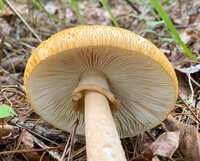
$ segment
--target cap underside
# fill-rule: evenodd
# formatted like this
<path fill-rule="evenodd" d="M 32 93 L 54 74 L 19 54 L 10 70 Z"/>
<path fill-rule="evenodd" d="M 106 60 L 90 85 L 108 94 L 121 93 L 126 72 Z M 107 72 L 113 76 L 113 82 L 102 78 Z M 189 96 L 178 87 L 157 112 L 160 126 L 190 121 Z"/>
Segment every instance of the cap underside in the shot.
<path fill-rule="evenodd" d="M 77 118 L 79 119 L 79 124 L 77 128 L 77 135 L 84 135 L 84 117 L 82 113 L 74 111 L 74 109 L 71 101 L 72 97 L 72 93 L 79 83 L 80 76 L 84 71 L 93 69 L 98 70 L 104 73 L 107 79 L 111 91 L 117 100 L 119 100 L 121 104 L 119 109 L 113 115 L 118 132 L 121 137 L 127 137 L 134 136 L 142 132 L 152 128 L 161 123 L 166 117 L 173 107 L 176 100 L 176 91 L 173 79 L 165 69 L 158 63 L 154 60 L 144 55 L 129 50 L 108 46 L 93 46 L 89 47 L 85 47 L 72 49 L 64 51 L 46 58 L 39 63 L 32 72 L 27 80 L 27 91 L 31 104 L 35 111 L 37 113 L 50 123 L 58 128 L 68 132 L 72 130 L 73 125 Z"/>

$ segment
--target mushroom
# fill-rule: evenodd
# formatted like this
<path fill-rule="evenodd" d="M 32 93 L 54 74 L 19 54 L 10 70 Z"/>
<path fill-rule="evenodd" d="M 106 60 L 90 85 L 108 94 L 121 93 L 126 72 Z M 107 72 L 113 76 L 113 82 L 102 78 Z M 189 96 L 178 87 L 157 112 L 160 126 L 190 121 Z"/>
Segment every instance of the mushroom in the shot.
<path fill-rule="evenodd" d="M 102 26 L 81 26 L 62 31 L 54 35 L 46 41 L 43 42 L 32 54 L 27 64 L 24 76 L 24 84 L 27 97 L 34 111 L 38 114 L 45 120 L 63 131 L 70 132 L 74 123 L 77 118 L 79 119 L 79 124 L 77 128 L 77 135 L 86 135 L 86 145 L 88 161 L 113 160 L 117 160 L 121 161 L 126 160 L 119 138 L 131 137 L 150 129 L 160 124 L 167 116 L 174 106 L 177 97 L 178 85 L 176 76 L 173 67 L 163 53 L 149 41 L 127 30 L 114 27 Z"/>
<path fill-rule="evenodd" d="M 0 143 L 1 141 L 1 140 L 5 139 L 11 136 L 14 136 L 15 132 L 13 126 L 11 125 L 9 125 L 5 122 L 8 117 L 16 115 L 16 113 L 12 107 L 12 106 L 10 107 L 5 105 L 1 105 L 3 106 L 0 106 Z"/>

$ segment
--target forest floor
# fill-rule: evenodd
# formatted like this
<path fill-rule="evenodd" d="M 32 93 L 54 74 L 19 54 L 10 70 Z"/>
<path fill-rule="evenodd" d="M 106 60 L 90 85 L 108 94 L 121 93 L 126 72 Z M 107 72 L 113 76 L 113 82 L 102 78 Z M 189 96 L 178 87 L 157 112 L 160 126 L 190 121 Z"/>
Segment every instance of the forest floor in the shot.
<path fill-rule="evenodd" d="M 55 128 L 35 114 L 29 104 L 24 91 L 23 76 L 26 64 L 31 54 L 40 43 L 59 31 L 76 26 L 82 25 L 74 5 L 64 0 L 10 0 L 0 1 L 0 87 L 1 91 L 0 98 L 0 108 L 5 105 L 13 108 L 16 113 L 10 115 L 10 116 L 0 120 L 0 160 L 5 161 L 17 160 L 15 161 L 26 160 L 34 161 L 43 160 L 62 160 L 62 155 L 67 160 L 71 160 L 82 161 L 86 160 L 86 155 L 85 140 L 84 136 L 78 136 L 74 133 L 70 134 L 62 131 Z M 150 130 L 133 137 L 121 139 L 125 154 L 128 161 L 161 161 L 165 160 L 196 161 L 200 160 L 200 131 L 199 127 L 200 119 L 200 36 L 200 2 L 193 0 L 166 0 L 160 1 L 165 11 L 172 21 L 182 40 L 187 46 L 197 61 L 192 60 L 181 47 L 168 33 L 162 23 L 159 22 L 146 5 L 141 1 L 112 0 L 108 3 L 114 16 L 120 27 L 132 31 L 154 43 L 166 56 L 174 67 L 179 83 L 178 99 L 174 108 L 164 122 L 158 126 Z M 87 25 L 103 25 L 114 26 L 111 17 L 99 0 L 78 0 L 77 5 Z M 68 152 L 63 154 L 65 146 Z M 67 140 L 70 143 L 66 146 Z M 150 2 L 146 3 L 151 6 Z"/>

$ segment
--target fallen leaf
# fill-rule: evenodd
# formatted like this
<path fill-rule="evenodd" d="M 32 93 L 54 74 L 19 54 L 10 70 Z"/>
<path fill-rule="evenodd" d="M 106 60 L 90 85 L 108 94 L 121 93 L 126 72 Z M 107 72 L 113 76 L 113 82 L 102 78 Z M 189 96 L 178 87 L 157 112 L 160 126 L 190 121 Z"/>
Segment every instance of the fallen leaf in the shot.
<path fill-rule="evenodd" d="M 179 138 L 180 132 L 178 131 L 174 131 L 176 132 L 166 132 L 164 133 L 160 136 L 159 137 L 156 141 L 151 144 L 149 148 L 151 149 L 154 155 L 158 156 L 167 157 L 171 157 L 175 151 L 178 147 L 179 143 Z"/>
<path fill-rule="evenodd" d="M 188 29 L 184 32 L 180 34 L 181 40 L 187 45 L 189 45 L 194 42 L 198 39 L 198 34 L 192 29 L 190 28 Z"/>
<path fill-rule="evenodd" d="M 20 145 L 20 149 L 28 149 L 26 150 L 34 149 L 34 145 L 33 138 L 31 134 L 25 130 L 24 129 L 19 137 L 18 141 L 18 145 Z M 40 157 L 37 152 L 32 152 L 30 153 L 23 153 L 26 157 L 28 160 L 33 161 L 37 161 L 41 158 Z"/>
<path fill-rule="evenodd" d="M 184 99 L 188 97 L 191 93 L 190 86 L 189 88 L 188 78 L 186 74 L 181 72 L 177 70 L 176 69 L 176 73 L 179 84 L 178 85 L 178 92 L 180 96 Z"/>
<path fill-rule="evenodd" d="M 200 159 L 200 143 L 198 130 L 193 126 L 189 124 L 185 130 L 185 124 L 177 120 L 171 116 L 169 115 L 164 123 L 165 123 L 166 127 L 169 131 L 175 131 L 180 130 L 180 144 L 179 148 L 181 152 L 185 155 L 185 160 L 190 161 L 199 161 Z"/>
<path fill-rule="evenodd" d="M 32 140 L 32 135 L 28 132 L 25 130 L 23 130 L 18 140 L 18 142 L 22 142 L 20 143 L 24 144 L 25 149 L 33 149 L 34 147 L 33 138 Z"/>
<path fill-rule="evenodd" d="M 157 140 L 150 145 L 143 153 L 134 159 L 132 160 L 135 161 L 151 161 L 154 157 L 154 161 L 156 159 L 155 156 L 162 157 L 171 157 L 175 151 L 178 147 L 179 143 L 179 137 L 180 133 L 179 131 L 176 131 L 172 132 L 166 132 L 159 136 Z"/>
<path fill-rule="evenodd" d="M 186 68 L 179 68 L 175 67 L 175 69 L 183 73 L 189 74 L 187 73 L 192 73 L 192 74 L 200 71 L 200 64 L 196 64 L 198 65 L 188 67 Z"/>
<path fill-rule="evenodd" d="M 5 12 L 1 13 L 0 14 L 0 18 L 2 18 L 7 21 L 8 24 L 12 26 L 15 24 L 17 16 L 9 9 L 11 8 L 6 8 Z"/>
<path fill-rule="evenodd" d="M 193 45 L 192 50 L 191 48 L 192 53 L 196 54 L 196 55 L 200 56 L 200 37 Z"/>

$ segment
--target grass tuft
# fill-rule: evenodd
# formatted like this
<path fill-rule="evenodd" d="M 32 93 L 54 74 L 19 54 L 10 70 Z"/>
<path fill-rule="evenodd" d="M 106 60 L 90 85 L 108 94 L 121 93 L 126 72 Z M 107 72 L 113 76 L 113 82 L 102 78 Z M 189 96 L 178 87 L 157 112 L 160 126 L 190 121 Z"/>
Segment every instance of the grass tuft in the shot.
<path fill-rule="evenodd" d="M 187 47 L 181 39 L 177 31 L 172 23 L 170 19 L 162 7 L 158 0 L 150 0 L 151 3 L 157 11 L 161 17 L 164 21 L 167 27 L 171 32 L 177 40 L 179 43 L 183 48 L 189 57 L 196 61 L 196 58 L 195 58 Z"/>
<path fill-rule="evenodd" d="M 4 1 L 2 0 L 0 0 L 0 8 L 2 12 L 4 8 Z"/>

